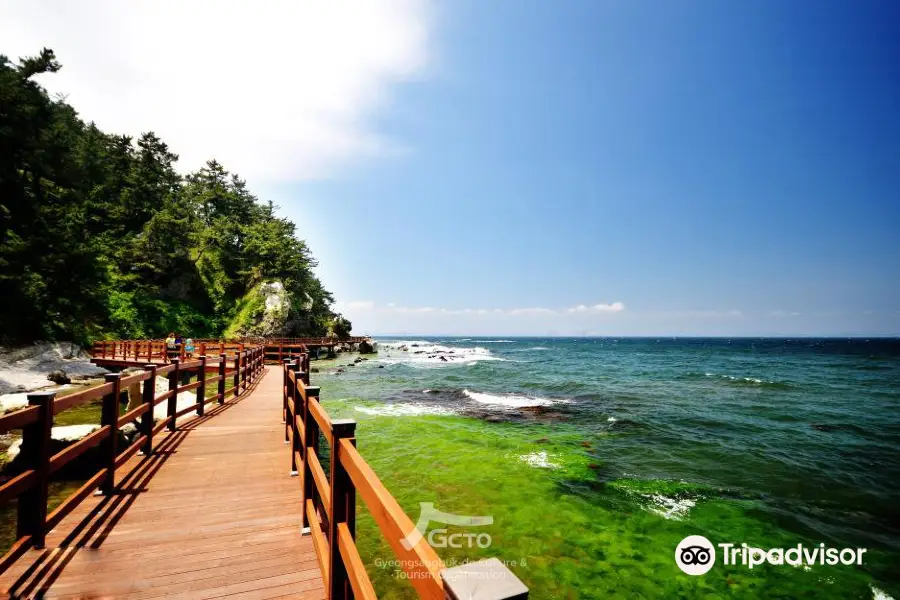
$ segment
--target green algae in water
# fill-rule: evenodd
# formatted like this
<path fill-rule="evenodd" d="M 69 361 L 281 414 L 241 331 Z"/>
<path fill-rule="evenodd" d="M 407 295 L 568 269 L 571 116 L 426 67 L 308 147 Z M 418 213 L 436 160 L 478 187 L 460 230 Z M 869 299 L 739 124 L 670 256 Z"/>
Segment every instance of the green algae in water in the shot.
<path fill-rule="evenodd" d="M 322 379 L 322 398 L 331 415 L 358 419 L 357 447 L 414 522 L 418 519 L 420 502 L 430 502 L 443 512 L 494 518 L 492 525 L 481 528 L 491 536 L 490 548 L 438 548 L 439 556 L 449 565 L 495 556 L 505 561 L 529 587 L 533 598 L 595 598 L 618 597 L 669 598 L 871 598 L 872 575 L 854 567 L 758 567 L 751 571 L 745 567 L 718 565 L 703 578 L 682 574 L 674 562 L 674 549 L 685 536 L 699 534 L 717 542 L 742 542 L 767 548 L 819 542 L 788 533 L 759 509 L 759 503 L 728 490 L 682 481 L 621 479 L 599 482 L 597 472 L 602 470 L 591 442 L 578 427 L 564 423 L 549 425 L 493 423 L 457 416 L 369 417 L 354 407 L 377 411 L 379 404 L 373 402 L 329 400 L 329 379 Z M 393 563 L 394 556 L 364 506 L 358 506 L 357 542 L 380 598 L 416 598 L 414 591 Z M 874 552 L 868 562 L 887 566 L 889 558 Z M 448 533 L 476 530 L 448 527 Z"/>

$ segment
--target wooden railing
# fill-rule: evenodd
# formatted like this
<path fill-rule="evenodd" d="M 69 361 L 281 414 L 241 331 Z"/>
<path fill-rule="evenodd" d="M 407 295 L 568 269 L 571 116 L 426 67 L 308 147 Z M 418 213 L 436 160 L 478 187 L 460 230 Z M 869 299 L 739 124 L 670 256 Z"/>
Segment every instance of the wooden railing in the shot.
<path fill-rule="evenodd" d="M 194 340 L 193 352 L 188 352 L 187 346 L 183 343 L 175 344 L 174 348 L 167 348 L 164 340 L 106 340 L 94 342 L 92 349 L 92 358 L 107 361 L 132 361 L 145 360 L 149 362 L 166 362 L 173 354 L 184 360 L 196 356 L 210 354 L 225 354 L 232 356 L 243 351 L 245 347 L 256 346 L 264 346 L 265 360 L 271 364 L 281 364 L 285 358 L 295 358 L 307 351 L 307 346 L 330 346 L 338 343 L 357 344 L 369 339 L 364 337 L 353 337 L 342 340 L 335 338 L 248 338 L 237 341 L 231 340 L 200 339 Z"/>
<path fill-rule="evenodd" d="M 0 486 L 0 505 L 17 497 L 17 538 L 11 549 L 0 559 L 1 573 L 29 548 L 44 548 L 46 534 L 96 489 L 107 495 L 115 490 L 115 471 L 140 450 L 146 458 L 153 453 L 153 438 L 164 429 L 175 431 L 177 418 L 191 412 L 202 416 L 206 405 L 214 401 L 223 404 L 229 396 L 238 397 L 263 371 L 263 348 L 255 345 L 230 356 L 223 353 L 215 357 L 200 356 L 186 363 L 176 358 L 166 365 L 146 364 L 144 372 L 124 377 L 119 373 L 107 374 L 104 385 L 56 399 L 54 391 L 29 393 L 27 408 L 0 417 L 0 434 L 21 428 L 23 436 L 19 458 L 23 471 Z M 100 428 L 79 441 L 54 454 L 50 455 L 53 420 L 58 413 L 102 398 Z M 100 469 L 48 515 L 48 484 L 53 474 L 89 449 L 100 446 Z M 123 414 L 119 414 L 120 394 L 134 384 L 142 384 L 142 404 Z M 137 422 L 138 437 L 124 450 L 117 447 L 120 427 Z M 177 408 L 178 394 L 196 390 L 197 402 L 187 407 Z M 154 406 L 168 402 L 166 417 L 153 424 Z M 168 377 L 168 391 L 156 395 L 156 377 Z M 189 374 L 197 374 L 197 382 L 178 385 Z M 216 393 L 207 397 L 207 388 L 212 385 L 218 386 Z M 147 356 L 139 355 L 136 361 Z"/>
<path fill-rule="evenodd" d="M 363 336 L 352 336 L 347 338 L 329 337 L 311 337 L 289 338 L 242 338 L 242 341 L 247 342 L 249 341 L 261 343 L 265 342 L 268 345 L 276 345 L 280 343 L 287 345 L 298 345 L 298 344 L 315 346 L 339 344 L 358 344 L 364 341 L 371 341 L 371 338 Z"/>
<path fill-rule="evenodd" d="M 230 357 L 240 354 L 247 348 L 259 346 L 263 344 L 238 342 L 219 340 L 196 340 L 193 346 L 193 352 L 188 353 L 188 347 L 183 343 L 174 344 L 174 348 L 167 348 L 165 340 L 104 340 L 94 342 L 92 348 L 92 357 L 97 359 L 131 361 L 145 360 L 148 362 L 167 361 L 176 356 L 183 360 L 196 356 L 225 354 Z"/>
<path fill-rule="evenodd" d="M 528 598 L 528 590 L 509 569 L 495 559 L 474 563 L 477 567 L 468 570 L 464 567 L 444 568 L 444 563 L 400 506 L 357 450 L 355 435 L 356 422 L 348 419 L 332 420 L 319 402 L 319 387 L 309 385 L 309 355 L 304 354 L 296 359 L 285 361 L 283 367 L 283 400 L 282 415 L 285 426 L 285 440 L 290 446 L 291 473 L 300 476 L 303 525 L 309 529 L 325 583 L 326 597 L 330 600 L 360 599 L 373 600 L 377 597 L 355 543 L 356 497 L 358 493 L 420 597 L 431 600 L 458 599 L 492 600 Z M 328 446 L 329 454 L 327 474 L 320 461 L 320 434 Z"/>

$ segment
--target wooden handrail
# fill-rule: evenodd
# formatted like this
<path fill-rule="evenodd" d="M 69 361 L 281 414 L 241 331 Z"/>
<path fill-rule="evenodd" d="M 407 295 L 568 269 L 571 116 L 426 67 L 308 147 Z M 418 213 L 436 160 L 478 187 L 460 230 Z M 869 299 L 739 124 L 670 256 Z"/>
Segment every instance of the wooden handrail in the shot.
<path fill-rule="evenodd" d="M 240 353 L 245 346 L 259 346 L 263 348 L 263 362 L 281 364 L 284 359 L 294 359 L 308 352 L 308 346 L 317 347 L 332 347 L 337 345 L 350 344 L 373 343 L 370 337 L 359 336 L 343 338 L 334 337 L 270 338 L 211 339 L 201 338 L 193 340 L 194 346 L 194 355 L 206 355 L 210 353 L 226 354 L 231 359 Z M 176 355 L 184 361 L 189 358 L 184 342 L 168 347 L 163 339 L 150 340 L 105 340 L 94 342 L 92 349 L 92 360 L 101 364 L 137 362 L 165 362 Z"/>
<path fill-rule="evenodd" d="M 312 535 L 313 545 L 322 570 L 327 599 L 332 600 L 373 600 L 377 597 L 355 545 L 356 497 L 358 493 L 421 599 L 438 600 L 457 597 L 452 588 L 467 577 L 456 572 L 450 580 L 445 580 L 443 562 L 355 447 L 355 420 L 332 420 L 318 401 L 319 388 L 309 385 L 309 355 L 305 354 L 283 360 L 283 418 L 285 425 L 285 441 L 290 444 L 291 473 L 301 476 L 301 514 Z M 498 574 L 507 582 L 513 581 L 515 585 L 494 587 L 489 582 L 479 586 L 488 593 L 477 597 L 487 600 L 506 598 L 527 598 L 527 588 L 504 566 L 495 559 L 482 565 L 491 575 Z M 329 445 L 329 475 L 324 471 L 318 457 L 319 432 Z M 516 590 L 515 595 L 505 595 L 510 589 Z"/>
<path fill-rule="evenodd" d="M 20 455 L 23 471 L 0 486 L 0 503 L 17 497 L 17 538 L 9 551 L 0 558 L 0 573 L 29 548 L 44 548 L 46 534 L 98 487 L 105 495 L 115 492 L 115 471 L 141 449 L 145 460 L 153 454 L 153 438 L 167 427 L 174 431 L 177 417 L 193 410 L 202 416 L 205 403 L 212 401 L 224 402 L 231 390 L 224 390 L 226 360 L 232 360 L 224 352 L 218 357 L 199 356 L 183 362 L 179 356 L 166 365 L 146 364 L 155 358 L 166 358 L 164 345 L 151 341 L 104 341 L 93 344 L 94 356 L 142 367 L 146 371 L 122 378 L 118 373 L 107 375 L 104 385 L 57 399 L 54 392 L 39 392 L 28 394 L 28 407 L 0 417 L 0 433 L 21 428 L 23 433 Z M 96 399 L 103 401 L 100 429 L 51 456 L 50 451 L 53 417 L 66 410 Z M 59 505 L 51 514 L 47 514 L 49 476 L 89 449 L 100 446 L 101 464 L 93 476 Z M 235 395 L 262 375 L 265 357 L 263 345 L 246 344 L 232 355 L 238 366 L 233 372 Z M 143 385 L 141 405 L 119 416 L 119 396 L 122 391 L 135 384 Z M 119 428 L 138 420 L 138 435 L 128 447 L 118 451 L 117 442 Z M 197 403 L 176 411 L 178 394 L 197 389 Z M 154 425 L 153 407 L 168 401 L 167 416 Z M 155 388 L 157 377 L 168 377 L 171 389 L 158 395 Z M 218 394 L 205 398 L 206 385 L 218 383 Z M 181 375 L 198 377 L 198 381 L 178 386 Z M 217 374 L 207 379 L 207 371 Z"/>

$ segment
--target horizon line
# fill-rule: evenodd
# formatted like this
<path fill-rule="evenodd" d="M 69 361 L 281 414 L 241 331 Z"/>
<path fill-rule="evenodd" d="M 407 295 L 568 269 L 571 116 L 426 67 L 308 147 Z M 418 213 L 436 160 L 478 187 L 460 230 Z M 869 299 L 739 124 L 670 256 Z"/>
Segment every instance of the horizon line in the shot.
<path fill-rule="evenodd" d="M 400 334 L 366 333 L 362 337 L 443 337 L 465 337 L 469 339 L 492 338 L 526 339 L 533 338 L 561 339 L 565 338 L 584 339 L 621 339 L 625 338 L 636 339 L 666 338 L 707 339 L 791 339 L 795 338 L 812 339 L 900 339 L 900 333 L 880 334 L 785 334 L 751 335 L 741 334 L 737 335 L 663 334 L 590 335 L 563 335 L 517 334 L 513 335 L 505 334 L 448 334 L 426 333 L 404 333 Z"/>

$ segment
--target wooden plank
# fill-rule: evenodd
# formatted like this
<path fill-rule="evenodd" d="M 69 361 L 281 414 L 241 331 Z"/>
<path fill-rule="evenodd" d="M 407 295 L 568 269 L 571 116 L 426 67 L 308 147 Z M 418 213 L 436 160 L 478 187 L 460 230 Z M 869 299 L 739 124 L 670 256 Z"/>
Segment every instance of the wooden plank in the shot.
<path fill-rule="evenodd" d="M 201 381 L 197 381 L 192 383 L 181 386 L 177 388 L 178 393 L 184 393 L 182 392 L 192 391 L 200 387 L 204 383 Z"/>
<path fill-rule="evenodd" d="M 80 503 L 100 485 L 109 474 L 109 469 L 103 468 L 64 501 L 48 516 L 46 521 L 48 530 L 52 529 Z"/>
<path fill-rule="evenodd" d="M 149 408 L 147 404 L 142 404 L 135 408 L 118 418 L 117 425 L 120 428 L 125 425 L 133 421 L 138 417 L 142 415 L 147 412 Z"/>
<path fill-rule="evenodd" d="M 316 455 L 315 451 L 311 449 L 307 449 L 306 454 L 307 454 L 312 475 L 317 490 L 327 511 L 330 505 L 331 491 L 328 479 Z"/>
<path fill-rule="evenodd" d="M 118 455 L 116 462 L 116 493 L 104 498 L 89 493 L 64 505 L 69 515 L 53 512 L 54 529 L 47 534 L 45 552 L 24 552 L 10 560 L 9 568 L 0 575 L 0 591 L 13 597 L 82 598 L 160 598 L 164 597 L 250 599 L 288 596 L 324 599 L 325 591 L 313 539 L 300 533 L 302 514 L 289 507 L 298 505 L 297 481 L 288 476 L 282 424 L 276 416 L 281 407 L 281 378 L 269 371 L 253 389 L 250 401 L 229 402 L 201 417 L 182 420 L 176 433 L 156 432 L 153 454 L 148 457 Z M 126 453 L 141 447 L 141 440 L 135 440 Z"/>
<path fill-rule="evenodd" d="M 4 505 L 12 499 L 17 497 L 25 490 L 31 487 L 35 483 L 36 477 L 36 470 L 30 469 L 12 478 L 0 487 L 0 505 Z"/>
<path fill-rule="evenodd" d="M 176 390 L 170 390 L 168 391 L 156 396 L 154 400 L 154 406 L 166 401 L 170 398 L 176 394 Z"/>
<path fill-rule="evenodd" d="M 23 555 L 26 551 L 30 549 L 32 545 L 32 541 L 31 536 L 24 536 L 14 542 L 10 549 L 0 559 L 0 573 L 4 572 Z"/>
<path fill-rule="evenodd" d="M 331 422 L 330 418 L 314 396 L 310 396 L 307 400 L 309 407 L 310 415 L 315 419 L 319 426 L 321 432 L 329 444 L 334 443 L 331 434 Z"/>
<path fill-rule="evenodd" d="M 14 412 L 0 417 L 0 433 L 5 433 L 11 430 L 18 429 L 36 422 L 39 415 L 39 408 L 35 406 L 30 406 Z"/>
<path fill-rule="evenodd" d="M 117 469 L 133 456 L 139 450 L 146 440 L 146 435 L 141 435 L 133 441 L 131 445 L 117 456 L 115 463 Z"/>
<path fill-rule="evenodd" d="M 171 418 L 167 416 L 166 418 L 162 419 L 155 425 L 152 430 L 152 435 L 155 436 L 165 428 L 168 424 Z"/>
<path fill-rule="evenodd" d="M 111 430 L 111 426 L 104 426 L 62 450 L 50 458 L 50 474 L 54 473 L 68 463 L 89 449 L 96 446 L 110 435 Z"/>
<path fill-rule="evenodd" d="M 121 379 L 120 384 L 121 387 L 125 388 L 131 385 L 145 381 L 149 377 L 149 373 L 143 372 L 145 373 L 138 373 Z"/>
<path fill-rule="evenodd" d="M 339 523 L 337 527 L 338 531 L 338 548 L 353 591 L 354 600 L 377 600 L 377 596 L 369 578 L 352 536 L 346 523 Z"/>
<path fill-rule="evenodd" d="M 63 411 L 89 401 L 99 399 L 113 391 L 113 383 L 107 383 L 103 385 L 81 392 L 60 398 L 55 400 L 53 406 L 53 415 L 56 415 Z"/>
<path fill-rule="evenodd" d="M 325 588 L 328 589 L 329 577 L 327 565 L 328 547 L 322 527 L 321 523 L 318 517 L 313 501 L 307 499 L 305 508 L 308 521 L 310 524 L 310 531 L 323 580 Z"/>

